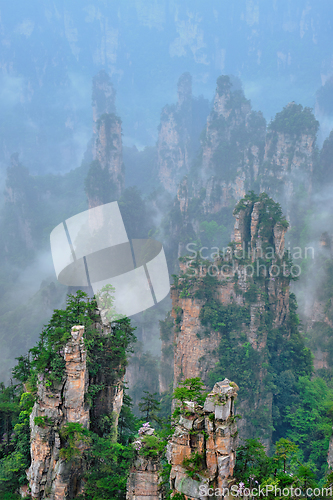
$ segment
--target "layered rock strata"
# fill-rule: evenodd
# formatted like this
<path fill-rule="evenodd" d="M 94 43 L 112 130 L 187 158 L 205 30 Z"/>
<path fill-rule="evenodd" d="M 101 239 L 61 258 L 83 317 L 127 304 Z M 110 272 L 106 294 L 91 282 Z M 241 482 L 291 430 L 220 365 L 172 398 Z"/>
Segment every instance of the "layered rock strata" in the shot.
<path fill-rule="evenodd" d="M 84 462 L 81 457 L 76 460 L 75 467 L 60 456 L 60 451 L 62 447 L 61 427 L 69 423 L 80 423 L 84 428 L 89 429 L 89 407 L 85 402 L 84 397 L 88 387 L 88 373 L 86 363 L 86 352 L 83 339 L 84 327 L 80 326 L 74 326 L 71 332 L 71 339 L 66 345 L 64 351 L 64 357 L 66 364 L 64 382 L 53 389 L 49 388 L 41 379 L 38 384 L 37 398 L 30 417 L 31 437 L 31 465 L 27 474 L 32 498 L 37 499 L 60 500 L 71 498 L 82 492 L 83 484 L 81 477 L 84 470 Z M 83 442 L 81 446 L 82 452 L 84 448 Z M 42 416 L 43 426 L 40 422 Z"/>
<path fill-rule="evenodd" d="M 244 438 L 252 432 L 252 427 L 250 413 L 263 411 L 267 418 L 264 435 L 268 444 L 271 435 L 272 407 L 272 393 L 265 388 L 267 345 L 267 336 L 270 329 L 281 328 L 289 319 L 289 292 L 290 270 L 284 251 L 284 238 L 287 227 L 286 221 L 276 215 L 278 206 L 264 194 L 255 199 L 250 197 L 240 201 L 234 213 L 236 219 L 234 228 L 235 243 L 227 248 L 225 252 L 215 255 L 215 261 L 194 260 L 189 257 L 180 260 L 181 273 L 171 288 L 171 296 L 173 305 L 172 314 L 175 322 L 174 333 L 174 387 L 186 378 L 201 377 L 209 387 L 209 376 L 218 364 L 221 354 L 220 349 L 221 341 L 227 338 L 239 338 L 238 345 L 249 345 L 255 357 L 262 360 L 254 369 L 256 373 L 258 387 L 256 393 L 249 399 L 245 396 L 240 403 L 240 411 L 244 417 L 240 423 L 240 432 Z M 221 314 L 228 318 L 228 323 L 214 323 L 219 303 L 222 307 Z M 240 323 L 233 319 L 236 312 L 240 315 Z"/>
<path fill-rule="evenodd" d="M 115 92 L 109 76 L 102 70 L 93 80 L 92 102 L 93 114 L 92 162 L 89 169 L 85 185 L 89 206 L 91 208 L 116 200 L 121 196 L 124 185 L 124 176 L 125 174 L 123 160 L 121 119 L 116 115 L 115 98 Z"/>
<path fill-rule="evenodd" d="M 311 195 L 313 180 L 313 174 L 316 158 L 316 136 L 319 125 L 309 109 L 291 102 L 281 112 L 277 114 L 274 121 L 269 125 L 266 140 L 262 171 L 261 189 L 280 202 L 285 210 L 288 219 L 293 225 L 297 222 L 293 220 L 294 204 L 297 196 Z"/>
<path fill-rule="evenodd" d="M 86 463 L 82 453 L 87 448 L 88 444 L 80 434 L 80 430 L 88 429 L 98 434 L 102 431 L 98 425 L 104 415 L 111 416 L 114 428 L 116 429 L 123 399 L 123 391 L 124 367 L 120 366 L 110 373 L 106 370 L 99 369 L 93 376 L 89 373 L 87 366 L 87 355 L 84 340 L 84 326 L 74 326 L 71 331 L 71 338 L 64 347 L 63 354 L 65 362 L 65 369 L 62 383 L 50 385 L 39 375 L 37 398 L 30 417 L 31 441 L 31 465 L 27 473 L 32 498 L 37 500 L 63 500 L 74 498 L 84 491 L 84 475 L 86 471 Z M 72 431 L 77 433 L 76 445 L 78 453 L 74 459 L 66 460 L 67 438 L 63 431 L 67 429 L 68 424 L 81 424 Z M 99 391 L 95 394 L 92 407 L 87 402 L 87 396 L 88 390 L 91 385 L 99 387 Z M 93 325 L 99 332 L 101 336 L 110 332 L 110 325 L 103 325 L 101 321 Z"/>
<path fill-rule="evenodd" d="M 134 444 L 136 447 L 136 455 L 129 476 L 127 483 L 127 487 L 126 500 L 162 500 L 163 496 L 162 492 L 160 472 L 162 468 L 160 458 L 159 456 L 154 457 L 144 456 L 140 455 L 140 450 L 144 445 L 144 436 L 154 436 L 156 431 L 147 423 L 142 427 L 140 436 Z"/>
<path fill-rule="evenodd" d="M 193 402 L 186 402 L 183 413 L 167 446 L 167 458 L 171 466 L 170 479 L 170 484 L 172 492 L 183 493 L 188 498 L 198 499 L 208 498 L 208 488 L 219 489 L 220 493 L 219 498 L 225 497 L 224 489 L 231 488 L 233 481 L 233 471 L 235 463 L 237 440 L 237 425 L 235 421 L 234 406 L 238 387 L 226 378 L 221 382 L 217 382 L 212 391 L 208 394 L 203 407 Z"/>
<path fill-rule="evenodd" d="M 189 170 L 189 166 L 191 155 L 191 139 L 190 135 L 191 131 L 192 111 L 192 79 L 189 73 L 185 73 L 180 78 L 178 82 L 178 101 L 176 106 L 165 106 L 162 111 L 157 146 L 157 151 L 158 155 L 157 164 L 159 178 L 164 188 L 171 193 L 175 193 L 177 189 L 177 185 L 181 177 Z"/>
<path fill-rule="evenodd" d="M 126 500 L 161 500 L 162 496 L 159 485 L 160 481 L 160 474 L 161 470 L 159 462 L 148 459 L 142 457 L 138 457 L 135 462 L 133 467 L 130 473 L 127 485 L 127 491 Z"/>
<path fill-rule="evenodd" d="M 116 93 L 109 76 L 103 69 L 93 78 L 92 100 L 93 122 L 93 131 L 95 135 L 97 132 L 97 123 L 100 118 L 103 114 L 116 114 L 115 99 Z"/>

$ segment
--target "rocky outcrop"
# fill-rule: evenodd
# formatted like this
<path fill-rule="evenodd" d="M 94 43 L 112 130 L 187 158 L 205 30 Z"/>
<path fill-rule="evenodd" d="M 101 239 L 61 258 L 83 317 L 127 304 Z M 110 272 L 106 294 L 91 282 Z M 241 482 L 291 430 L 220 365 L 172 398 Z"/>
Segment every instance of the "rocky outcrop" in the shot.
<path fill-rule="evenodd" d="M 233 483 L 233 471 L 235 464 L 237 440 L 238 435 L 234 407 L 238 389 L 237 385 L 225 379 L 215 384 L 213 389 L 207 396 L 203 406 L 193 401 L 179 402 L 177 416 L 174 415 L 174 430 L 167 444 L 166 457 L 170 466 L 169 485 L 172 495 L 179 493 L 185 494 L 188 499 L 202 499 L 209 495 L 202 494 L 202 489 L 219 488 L 222 494 L 224 488 L 230 488 Z M 157 451 L 159 439 L 150 424 L 146 422 L 139 431 L 139 437 L 134 443 L 136 453 L 132 468 L 127 482 L 127 500 L 160 500 L 164 497 L 165 489 L 163 485 L 161 476 L 162 466 L 161 459 L 164 451 Z"/>
<path fill-rule="evenodd" d="M 92 100 L 93 122 L 93 127 L 94 136 L 97 132 L 97 123 L 103 114 L 116 114 L 115 99 L 116 93 L 109 76 L 103 69 L 93 78 Z"/>
<path fill-rule="evenodd" d="M 65 362 L 64 374 L 61 383 L 48 382 L 44 375 L 39 375 L 37 398 L 30 417 L 31 439 L 31 465 L 27 473 L 32 498 L 40 500 L 63 500 L 74 498 L 84 491 L 84 476 L 87 464 L 84 452 L 89 445 L 88 429 L 99 435 L 103 432 L 100 424 L 105 416 L 108 416 L 116 435 L 116 429 L 123 399 L 124 366 L 117 367 L 113 370 L 104 369 L 94 370 L 93 374 L 88 372 L 86 347 L 84 341 L 84 326 L 74 326 L 71 331 L 71 338 L 60 352 Z M 102 336 L 110 332 L 110 326 L 97 322 L 94 326 Z M 94 396 L 89 391 L 90 386 L 94 387 Z"/>
<path fill-rule="evenodd" d="M 175 321 L 174 334 L 174 374 L 173 378 L 175 387 L 181 381 L 188 378 L 200 377 L 206 380 L 210 369 L 218 360 L 217 350 L 220 342 L 220 335 L 217 331 L 214 335 L 203 337 L 200 335 L 203 330 L 200 319 L 200 313 L 205 301 L 203 300 L 181 297 L 178 290 L 174 286 L 171 288 L 172 310 L 172 315 Z M 185 266 L 181 264 L 181 271 L 186 272 Z M 229 289 L 233 290 L 233 284 L 231 284 Z"/>
<path fill-rule="evenodd" d="M 146 437 L 152 436 L 157 440 L 154 429 L 150 427 L 150 423 L 145 423 L 139 431 L 139 436 L 134 445 L 136 450 L 135 455 L 135 459 L 132 466 L 127 483 L 127 489 L 126 500 L 160 500 L 163 498 L 162 494 L 161 479 L 160 475 L 161 471 L 161 465 L 160 456 L 157 452 L 155 456 L 149 456 L 149 446 L 145 441 Z M 146 451 L 145 455 L 142 454 L 141 449 Z"/>
<path fill-rule="evenodd" d="M 199 176 L 193 180 L 191 190 L 196 197 L 204 188 L 205 194 L 202 200 L 202 206 L 204 213 L 215 213 L 244 197 L 246 192 L 252 188 L 258 177 L 263 155 L 266 129 L 266 124 L 261 112 L 257 113 L 251 110 L 250 102 L 245 97 L 240 87 L 227 76 L 220 76 L 217 81 L 217 87 L 212 110 L 208 118 L 206 127 L 202 136 L 202 148 L 200 156 L 200 163 L 201 171 Z"/>
<path fill-rule="evenodd" d="M 177 247 L 173 252 L 183 256 L 186 243 L 195 240 L 201 240 L 202 245 L 223 246 L 229 242 L 232 228 L 232 208 L 248 191 L 258 186 L 264 152 L 266 129 L 266 123 L 262 114 L 251 110 L 250 102 L 245 97 L 237 81 L 233 81 L 227 76 L 220 76 L 217 81 L 217 87 L 212 110 L 208 117 L 206 125 L 200 137 L 201 143 L 201 148 L 188 174 L 179 184 L 173 208 L 168 217 L 172 224 L 171 235 Z M 224 228 L 224 234 L 217 233 L 212 235 L 212 230 L 206 235 L 202 225 L 212 223 Z"/>
<path fill-rule="evenodd" d="M 85 184 L 86 192 L 90 208 L 118 199 L 121 195 L 124 185 L 124 170 L 122 146 L 122 134 L 121 119 L 116 115 L 115 100 L 115 91 L 108 75 L 103 70 L 93 80 L 92 104 L 93 108 L 93 140 L 92 153 L 93 159 L 89 169 Z"/>
<path fill-rule="evenodd" d="M 294 200 L 296 196 L 306 190 L 309 196 L 312 189 L 316 149 L 316 136 L 319 124 L 315 119 L 310 109 L 291 102 L 278 114 L 268 127 L 262 173 L 261 190 L 266 192 L 275 199 L 281 203 L 289 220 L 291 220 L 294 206 Z"/>
<path fill-rule="evenodd" d="M 74 326 L 71 332 L 71 339 L 66 345 L 64 351 L 64 358 L 66 363 L 64 381 L 63 383 L 51 389 L 40 376 L 38 387 L 37 399 L 30 417 L 31 437 L 31 465 L 27 474 L 32 498 L 37 499 L 61 500 L 70 498 L 82 492 L 83 484 L 81 479 L 84 468 L 84 462 L 81 456 L 77 458 L 74 467 L 71 461 L 67 462 L 65 458 L 61 458 L 61 449 L 64 445 L 61 430 L 67 423 L 79 423 L 85 429 L 89 429 L 89 407 L 85 401 L 85 396 L 88 386 L 88 373 L 86 365 L 86 352 L 83 339 L 84 327 L 80 326 Z M 78 447 L 83 451 L 84 447 L 83 441 Z"/>
<path fill-rule="evenodd" d="M 208 497 L 207 488 L 219 489 L 221 494 L 217 496 L 223 497 L 223 489 L 232 487 L 233 481 L 233 471 L 235 463 L 237 440 L 237 426 L 235 420 L 235 414 L 234 405 L 237 394 L 238 387 L 226 378 L 221 382 L 217 382 L 212 390 L 208 395 L 203 406 L 193 402 L 185 402 L 177 425 L 167 447 L 167 455 L 168 461 L 171 466 L 170 479 L 170 484 L 172 492 L 185 494 L 187 498 L 200 499 Z"/>
<path fill-rule="evenodd" d="M 157 165 L 159 178 L 162 184 L 166 190 L 172 193 L 176 192 L 178 182 L 187 171 L 188 173 L 191 154 L 191 139 L 190 135 L 191 131 L 192 111 L 192 79 L 190 73 L 185 73 L 179 78 L 178 85 L 178 102 L 176 106 L 165 106 L 162 111 L 157 145 L 158 161 Z"/>
<path fill-rule="evenodd" d="M 175 322 L 174 333 L 174 387 L 186 378 L 201 377 L 209 388 L 210 376 L 214 371 L 221 357 L 221 342 L 238 338 L 235 349 L 242 345 L 250 345 L 253 358 L 257 360 L 254 368 L 257 386 L 256 394 L 250 397 L 244 388 L 239 407 L 243 417 L 240 424 L 240 432 L 243 438 L 253 433 L 250 413 L 264 411 L 268 419 L 262 434 L 266 436 L 266 443 L 270 441 L 272 413 L 272 394 L 265 386 L 267 354 L 267 335 L 270 330 L 285 325 L 289 316 L 289 291 L 290 267 L 284 253 L 284 236 L 288 225 L 282 216 L 279 206 L 264 194 L 258 197 L 251 195 L 240 201 L 235 210 L 235 244 L 230 246 L 213 261 L 200 259 L 182 258 L 180 264 L 181 272 L 171 289 L 173 307 L 172 314 Z M 220 314 L 221 318 L 219 324 L 215 318 Z M 232 349 L 231 345 L 227 343 L 224 348 Z M 235 314 L 239 314 L 239 324 L 235 318 Z M 241 386 L 241 379 L 235 381 Z"/>
<path fill-rule="evenodd" d="M 160 478 L 160 471 L 161 471 L 159 462 L 153 461 L 142 457 L 138 457 L 130 473 L 127 485 L 127 491 L 126 500 L 161 500 L 162 497 L 159 486 Z"/>
<path fill-rule="evenodd" d="M 166 106 L 162 109 L 157 145 L 157 166 L 158 176 L 163 187 L 171 194 L 176 194 L 178 185 L 183 176 L 187 174 L 190 169 L 191 163 L 195 156 L 198 146 L 200 133 L 209 112 L 208 101 L 203 98 L 194 98 L 192 95 L 192 76 L 188 73 L 184 73 L 179 77 L 177 90 L 178 100 L 176 105 Z"/>

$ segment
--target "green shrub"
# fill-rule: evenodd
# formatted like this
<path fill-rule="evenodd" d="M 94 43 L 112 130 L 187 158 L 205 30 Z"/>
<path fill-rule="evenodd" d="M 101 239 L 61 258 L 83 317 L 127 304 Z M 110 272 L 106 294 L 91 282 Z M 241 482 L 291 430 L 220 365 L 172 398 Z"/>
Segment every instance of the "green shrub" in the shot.
<path fill-rule="evenodd" d="M 162 442 L 159 437 L 154 435 L 147 435 L 142 438 L 142 443 L 143 445 L 139 451 L 139 454 L 147 458 L 156 458 L 160 456 L 164 449 L 166 444 L 163 440 Z"/>
<path fill-rule="evenodd" d="M 198 472 L 204 469 L 205 464 L 204 459 L 204 455 L 197 452 L 195 452 L 189 457 L 184 458 L 184 459 L 182 463 L 183 466 L 186 470 L 187 475 L 193 479 L 197 479 L 200 480 L 200 475 L 199 477 Z"/>
<path fill-rule="evenodd" d="M 85 428 L 79 423 L 66 423 L 61 429 L 59 433 L 61 439 L 62 445 L 59 454 L 60 458 L 65 459 L 66 462 L 72 460 L 81 455 L 81 451 L 80 446 L 84 445 L 88 445 L 90 442 L 90 438 L 89 431 Z"/>
<path fill-rule="evenodd" d="M 45 416 L 36 416 L 34 419 L 34 424 L 42 428 L 45 428 L 53 423 L 51 419 L 49 417 Z"/>

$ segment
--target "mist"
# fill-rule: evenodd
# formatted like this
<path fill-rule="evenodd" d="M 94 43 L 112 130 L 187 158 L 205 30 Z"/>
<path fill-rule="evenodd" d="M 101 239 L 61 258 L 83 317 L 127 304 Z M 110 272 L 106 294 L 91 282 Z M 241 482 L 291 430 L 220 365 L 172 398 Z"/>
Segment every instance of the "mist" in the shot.
<path fill-rule="evenodd" d="M 125 266 L 128 273 L 141 266 L 144 285 L 140 293 L 149 295 L 150 307 L 140 309 L 141 295 L 131 301 L 138 313 L 129 318 L 137 341 L 124 362 L 124 380 L 135 416 L 142 419 L 139 403 L 149 394 L 157 398 L 162 409 L 157 428 L 169 422 L 174 391 L 183 376 L 183 344 L 177 340 L 188 333 L 184 325 L 189 318 L 193 360 L 185 366 L 201 367 L 205 390 L 210 391 L 217 377 L 241 377 L 234 359 L 245 360 L 253 347 L 253 361 L 262 350 L 289 341 L 292 336 L 302 355 L 281 371 L 271 351 L 257 378 L 248 375 L 264 358 L 244 369 L 245 377 L 267 385 L 262 401 L 271 405 L 271 423 L 240 425 L 242 438 L 261 439 L 268 453 L 275 454 L 275 444 L 281 437 L 296 441 L 299 448 L 298 456 L 324 485 L 329 440 L 328 409 L 333 389 L 333 111 L 333 69 L 332 38 L 333 4 L 311 0 L 240 0 L 236 2 L 192 0 L 123 0 L 19 1 L 0 5 L 0 258 L 0 381 L 20 392 L 22 387 L 12 372 L 19 356 L 30 356 L 39 340 L 43 348 L 45 329 L 54 314 L 66 307 L 66 297 L 82 289 L 90 298 L 94 295 L 86 258 L 71 239 L 66 220 L 84 213 L 92 229 L 92 209 L 115 202 L 129 247 L 125 249 L 134 261 Z M 183 274 L 189 242 L 196 248 L 225 248 L 235 237 L 235 215 L 246 209 L 238 230 L 253 245 L 276 241 L 274 230 L 258 210 L 258 221 L 245 231 L 254 202 L 263 207 L 263 192 L 272 199 L 277 227 L 286 229 L 286 254 L 300 247 L 303 257 L 293 259 L 301 271 L 297 281 L 285 280 L 272 300 L 273 281 L 244 283 L 243 297 L 236 282 L 217 295 L 212 282 L 205 291 Z M 313 442 L 324 428 L 319 447 L 324 458 L 310 454 L 296 429 L 295 416 L 303 406 L 301 383 L 324 387 L 325 400 Z M 252 338 L 235 340 L 240 330 L 246 337 L 246 320 L 233 331 L 222 330 L 233 321 L 204 319 L 207 310 L 225 314 L 230 305 L 244 307 L 252 320 L 282 304 L 287 310 L 283 321 L 262 327 L 267 339 L 256 346 Z M 142 249 L 137 265 L 134 241 L 155 240 L 162 245 L 172 292 L 156 299 L 161 276 Z M 51 233 L 59 224 L 63 231 L 57 247 L 71 271 L 66 282 L 57 268 L 50 241 Z M 102 266 L 102 254 L 98 254 L 100 282 L 118 278 L 115 261 Z M 12 445 L 0 421 L 1 448 L 4 457 Z M 106 251 L 110 230 L 102 217 L 94 229 L 105 223 L 100 252 Z M 228 363 L 232 375 L 221 364 L 228 350 L 233 353 Z M 265 223 L 266 231 L 253 235 L 251 231 Z M 304 257 L 305 248 L 313 248 L 314 256 Z M 257 298 L 260 286 L 265 286 L 260 305 Z M 246 355 L 234 355 L 241 345 Z M 131 433 L 124 446 L 136 439 Z M 252 401 L 262 397 L 259 388 Z M 2 454 L 0 458 L 0 496 L 2 467 Z M 251 404 L 245 398 L 239 407 Z M 129 291 L 123 288 L 123 302 Z"/>

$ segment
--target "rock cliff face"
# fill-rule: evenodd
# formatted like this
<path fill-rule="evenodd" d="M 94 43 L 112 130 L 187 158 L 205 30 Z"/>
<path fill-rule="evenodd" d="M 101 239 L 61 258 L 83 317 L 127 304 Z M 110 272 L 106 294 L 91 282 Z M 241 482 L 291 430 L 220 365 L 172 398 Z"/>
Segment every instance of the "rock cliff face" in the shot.
<path fill-rule="evenodd" d="M 166 106 L 162 109 L 157 146 L 157 167 L 159 179 L 166 190 L 172 194 L 176 194 L 178 184 L 183 176 L 188 172 L 196 150 L 199 137 L 200 129 L 208 113 L 208 103 L 203 99 L 195 99 L 192 95 L 192 78 L 189 73 L 185 73 L 179 78 L 178 85 L 178 101 L 176 105 Z"/>
<path fill-rule="evenodd" d="M 188 174 L 179 184 L 174 206 L 169 216 L 172 227 L 172 237 L 176 240 L 174 252 L 181 256 L 184 252 L 184 248 L 189 241 L 200 240 L 202 244 L 225 246 L 230 240 L 230 234 L 232 226 L 232 207 L 244 196 L 246 192 L 258 186 L 260 171 L 264 154 L 266 123 L 261 113 L 252 111 L 250 103 L 245 97 L 238 83 L 233 83 L 228 76 L 220 76 L 217 81 L 217 87 L 213 107 L 201 136 L 201 148 Z M 207 238 L 203 226 L 214 223 L 220 229 L 212 238 L 210 232 Z M 177 219 L 173 216 L 177 213 Z"/>
<path fill-rule="evenodd" d="M 101 70 L 93 79 L 92 101 L 93 121 L 93 128 L 94 136 L 97 132 L 97 123 L 100 118 L 103 114 L 116 114 L 115 99 L 116 93 L 109 76 L 104 70 Z"/>
<path fill-rule="evenodd" d="M 118 199 L 121 195 L 124 184 L 124 169 L 122 147 L 122 131 L 120 118 L 116 116 L 115 99 L 115 91 L 108 75 L 103 70 L 93 80 L 92 104 L 93 108 L 93 141 L 92 151 L 93 161 L 90 166 L 86 181 L 86 191 L 90 208 Z"/>
<path fill-rule="evenodd" d="M 202 493 L 202 487 L 206 492 L 208 488 L 219 488 L 221 492 L 219 496 L 223 496 L 223 488 L 230 488 L 233 483 L 233 471 L 235 463 L 238 431 L 235 419 L 235 410 L 234 406 L 238 389 L 237 385 L 225 378 L 222 382 L 217 382 L 212 390 L 207 396 L 203 406 L 194 401 L 186 401 L 180 405 L 176 419 L 174 432 L 168 442 L 166 456 L 170 466 L 169 486 L 173 495 L 178 493 L 185 494 L 188 499 L 200 499 L 208 497 L 208 493 Z M 161 453 L 149 457 L 147 453 L 148 447 L 153 445 L 144 439 L 154 436 L 154 431 L 147 422 L 139 431 L 139 438 L 134 444 L 137 450 L 136 455 L 127 483 L 127 500 L 161 500 L 165 496 L 160 474 L 162 470 Z M 145 455 L 141 453 L 145 448 Z"/>
<path fill-rule="evenodd" d="M 238 387 L 227 379 L 215 384 L 213 389 L 208 395 L 203 407 L 193 402 L 187 402 L 182 414 L 167 447 L 167 458 L 171 465 L 170 484 L 172 491 L 185 494 L 187 498 L 201 499 L 208 497 L 208 488 L 219 489 L 222 497 L 224 488 L 230 488 L 233 483 L 233 471 L 235 463 L 237 440 L 237 426 L 235 421 L 234 404 L 237 394 Z M 202 490 L 207 492 L 202 495 Z"/>
<path fill-rule="evenodd" d="M 248 390 L 243 392 L 242 379 L 231 371 L 230 377 L 234 376 L 242 389 L 239 410 L 243 417 L 239 427 L 243 437 L 256 432 L 252 425 L 254 412 L 263 412 L 267 418 L 262 424 L 262 434 L 268 443 L 271 435 L 272 407 L 272 395 L 265 385 L 267 353 L 267 336 L 269 331 L 283 327 L 289 319 L 289 288 L 290 272 L 284 251 L 284 236 L 288 225 L 281 215 L 279 207 L 264 194 L 256 199 L 250 197 L 240 201 L 235 210 L 235 243 L 227 249 L 223 255 L 215 255 L 215 262 L 196 259 L 184 258 L 181 264 L 181 272 L 171 289 L 173 307 L 172 314 L 175 322 L 174 333 L 174 385 L 187 378 L 201 377 L 208 387 L 219 363 L 224 359 L 221 368 L 225 373 L 231 369 L 232 359 L 225 358 L 227 350 L 235 348 L 235 357 L 239 349 L 240 361 L 243 356 L 253 357 L 254 375 L 256 388 L 251 397 Z"/>
<path fill-rule="evenodd" d="M 330 288 L 332 267 L 332 235 L 327 232 L 323 232 L 320 237 L 319 244 L 315 249 L 313 256 L 312 268 L 305 283 L 304 290 L 306 290 L 307 303 L 303 308 L 305 312 L 303 320 L 309 345 L 314 355 L 314 369 L 331 371 L 332 367 L 332 355 L 331 340 L 333 333 L 333 307 Z"/>
<path fill-rule="evenodd" d="M 177 186 L 180 179 L 189 169 L 191 140 L 190 136 L 192 116 L 192 79 L 189 73 L 185 73 L 180 78 L 178 82 L 178 101 L 176 106 L 165 106 L 162 111 L 157 146 L 159 179 L 166 190 L 172 193 L 176 192 Z"/>
<path fill-rule="evenodd" d="M 214 213 L 242 198 L 257 180 L 264 150 L 266 124 L 262 114 L 252 111 L 250 103 L 236 83 L 233 84 L 228 76 L 220 76 L 217 81 L 217 87 L 212 110 L 208 118 L 206 127 L 202 136 L 202 148 L 199 160 L 201 173 L 193 181 L 191 190 L 195 196 L 199 196 L 200 191 L 206 190 L 202 197 L 202 206 L 205 213 Z"/>
<path fill-rule="evenodd" d="M 92 379 L 88 372 L 86 351 L 84 341 L 84 326 L 74 326 L 71 332 L 71 339 L 64 348 L 65 371 L 62 384 L 49 386 L 39 377 L 37 398 L 30 417 L 31 437 L 31 465 L 27 473 L 32 498 L 40 500 L 61 500 L 73 498 L 83 492 L 84 486 L 83 476 L 86 470 L 86 463 L 82 453 L 88 446 L 80 429 L 88 429 L 98 433 L 102 432 L 99 428 L 95 428 L 100 416 L 105 415 L 113 416 L 113 426 L 117 426 L 118 419 L 122 404 L 123 394 L 122 382 L 123 378 L 114 373 L 111 381 L 99 370 Z M 70 424 L 80 424 L 80 428 L 73 430 L 78 434 L 75 439 L 78 452 L 74 459 L 66 460 L 66 450 L 69 445 L 66 435 L 66 430 Z M 94 403 L 91 409 L 88 403 L 87 396 L 89 387 L 94 384 L 98 386 L 103 386 L 94 399 Z M 102 328 L 99 322 L 96 326 L 102 333 L 109 327 Z"/>
<path fill-rule="evenodd" d="M 202 169 L 206 178 L 206 197 L 205 204 L 206 210 L 216 212 L 223 206 L 228 206 L 231 200 L 238 200 L 244 196 L 246 192 L 257 178 L 265 134 L 265 121 L 260 113 L 251 112 L 250 102 L 246 100 L 241 90 L 232 85 L 229 77 L 221 76 L 217 82 L 217 88 L 213 108 L 208 120 L 202 144 Z M 219 200 L 215 199 L 218 186 L 221 193 Z"/>
<path fill-rule="evenodd" d="M 309 109 L 291 102 L 281 112 L 277 114 L 274 120 L 269 126 L 266 141 L 262 172 L 261 190 L 266 192 L 281 203 L 289 219 L 291 221 L 295 198 L 304 192 L 310 195 L 312 188 L 316 149 L 316 136 L 319 125 Z"/>
<path fill-rule="evenodd" d="M 159 454 L 155 456 L 144 456 L 140 455 L 140 450 L 145 447 L 145 438 L 150 436 L 156 438 L 154 429 L 150 427 L 149 423 L 145 423 L 139 431 L 139 438 L 134 444 L 136 448 L 136 455 L 127 482 L 127 489 L 126 500 L 162 500 L 163 496 L 162 494 L 161 479 L 160 475 L 162 468 Z"/>
<path fill-rule="evenodd" d="M 138 457 L 135 462 L 128 479 L 127 486 L 127 491 L 126 500 L 162 500 L 162 495 L 159 487 L 160 479 L 160 474 L 161 470 L 159 461 L 147 459 L 142 457 Z"/>
<path fill-rule="evenodd" d="M 160 337 L 162 342 L 161 351 L 161 355 L 159 375 L 159 392 L 162 393 L 167 392 L 169 388 L 173 381 L 174 371 L 174 348 L 173 344 L 174 340 L 174 336 L 173 332 L 174 324 L 173 318 L 171 316 L 169 312 L 167 316 L 164 321 L 160 321 Z"/>
<path fill-rule="evenodd" d="M 245 97 L 237 82 L 233 82 L 228 76 L 220 76 L 217 81 L 217 87 L 213 107 L 201 137 L 201 149 L 186 177 L 179 183 L 174 206 L 168 217 L 172 222 L 171 236 L 175 239 L 174 254 L 184 255 L 185 241 L 201 240 L 202 245 L 224 246 L 229 242 L 231 229 L 230 224 L 232 207 L 251 190 L 267 193 L 280 203 L 288 219 L 293 227 L 302 225 L 300 202 L 307 203 L 315 180 L 330 170 L 330 141 L 326 141 L 320 160 L 322 167 L 318 170 L 316 139 L 318 124 L 310 109 L 291 103 L 278 113 L 266 130 L 266 123 L 261 113 L 251 110 L 250 102 Z M 222 235 L 214 234 L 212 225 L 206 236 L 206 228 L 208 224 L 213 224 L 225 230 Z"/>
<path fill-rule="evenodd" d="M 62 457 L 60 451 L 63 445 L 61 435 L 61 427 L 69 423 L 80 423 L 84 428 L 89 429 L 89 408 L 85 401 L 85 396 L 88 386 L 88 374 L 86 364 L 86 353 L 83 339 L 84 327 L 77 326 L 72 328 L 71 334 L 72 338 L 67 344 L 64 351 L 64 356 L 66 367 L 64 382 L 54 390 L 49 389 L 40 379 L 38 386 L 38 397 L 30 417 L 31 437 L 31 464 L 28 474 L 29 482 L 32 498 L 39 499 L 61 500 L 73 497 L 82 492 L 83 484 L 80 478 L 84 469 L 84 462 L 80 457 L 74 467 Z M 83 443 L 79 446 L 84 449 Z"/>
<path fill-rule="evenodd" d="M 122 192 L 124 181 L 124 167 L 122 157 L 122 153 L 121 120 L 115 114 L 103 114 L 97 123 L 97 136 L 95 144 L 95 160 L 97 160 L 101 166 L 102 170 L 106 170 L 108 172 L 110 181 L 114 184 L 115 193 L 118 198 Z"/>
<path fill-rule="evenodd" d="M 198 376 L 206 380 L 210 369 L 218 361 L 218 355 L 217 350 L 219 345 L 220 337 L 219 331 L 212 335 L 202 338 L 200 334 L 202 327 L 200 319 L 200 312 L 205 302 L 204 300 L 181 297 L 177 289 L 172 286 L 171 295 L 173 308 L 172 313 L 175 322 L 174 337 L 174 386 L 184 379 L 198 377 Z M 186 272 L 185 266 L 181 266 L 181 271 Z M 233 283 L 229 288 L 233 291 Z M 206 360 L 210 360 L 207 364 Z"/>

